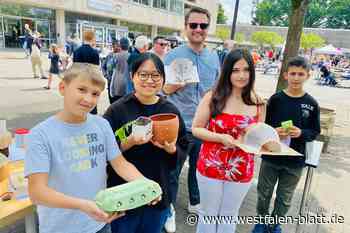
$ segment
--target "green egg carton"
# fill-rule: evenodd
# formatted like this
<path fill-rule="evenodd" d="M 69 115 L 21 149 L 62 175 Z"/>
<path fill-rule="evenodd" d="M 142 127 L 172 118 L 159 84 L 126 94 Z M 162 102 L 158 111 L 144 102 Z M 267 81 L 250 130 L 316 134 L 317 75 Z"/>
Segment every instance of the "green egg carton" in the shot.
<path fill-rule="evenodd" d="M 117 212 L 129 210 L 134 209 L 149 203 L 160 196 L 161 196 L 162 192 L 161 188 L 158 183 L 148 179 L 139 179 L 134 181 L 103 190 L 97 193 L 95 200 L 98 207 L 106 212 Z"/>
<path fill-rule="evenodd" d="M 291 120 L 287 120 L 289 121 L 285 121 L 281 123 L 281 126 L 284 130 L 289 131 L 289 129 L 293 127 L 293 121 Z"/>

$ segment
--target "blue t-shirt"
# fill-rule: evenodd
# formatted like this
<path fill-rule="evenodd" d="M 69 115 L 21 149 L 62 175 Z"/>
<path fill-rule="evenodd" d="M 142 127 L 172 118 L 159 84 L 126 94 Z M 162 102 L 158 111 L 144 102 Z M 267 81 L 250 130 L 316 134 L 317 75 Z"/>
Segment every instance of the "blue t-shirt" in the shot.
<path fill-rule="evenodd" d="M 83 123 L 79 124 L 71 124 L 61 121 L 55 116 L 51 117 L 34 127 L 31 131 L 28 141 L 28 148 L 25 160 L 25 176 L 36 173 L 48 173 L 48 186 L 53 189 L 66 195 L 84 199 L 93 200 L 98 191 L 106 188 L 106 170 L 107 162 L 114 159 L 121 154 L 109 123 L 103 117 L 88 114 L 87 120 Z M 102 228 L 105 224 L 94 220 L 84 213 L 78 210 L 54 208 L 38 205 L 39 225 L 40 233 L 95 233 Z"/>
<path fill-rule="evenodd" d="M 168 96 L 168 100 L 174 104 L 179 110 L 185 122 L 186 127 L 187 131 L 191 131 L 192 123 L 193 118 L 198 105 L 200 101 L 204 94 L 214 86 L 215 82 L 219 75 L 220 69 L 220 64 L 218 56 L 215 52 L 210 52 L 206 47 L 199 53 L 194 52 L 188 45 L 183 45 L 172 50 L 166 55 L 164 59 L 164 63 L 166 66 L 171 64 L 175 59 L 182 58 L 186 58 L 192 61 L 193 65 L 197 67 L 199 79 L 199 83 L 193 83 L 187 84 L 183 89 L 179 90 L 172 94 Z"/>

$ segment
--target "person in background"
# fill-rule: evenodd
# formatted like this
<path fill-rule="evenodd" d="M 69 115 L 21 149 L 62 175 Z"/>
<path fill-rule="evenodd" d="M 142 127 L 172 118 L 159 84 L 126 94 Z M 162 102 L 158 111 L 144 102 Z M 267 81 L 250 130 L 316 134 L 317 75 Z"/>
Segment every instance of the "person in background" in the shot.
<path fill-rule="evenodd" d="M 53 75 L 57 75 L 57 77 L 60 73 L 59 68 L 60 57 L 59 56 L 59 50 L 57 45 L 55 44 L 51 44 L 50 49 L 49 56 L 50 62 L 50 66 L 48 80 L 47 86 L 46 86 L 43 88 L 48 90 L 51 89 L 51 86 Z"/>
<path fill-rule="evenodd" d="M 112 51 L 107 55 L 105 59 L 103 59 L 101 67 L 104 76 L 107 80 L 107 84 L 108 94 L 110 104 L 112 104 L 114 101 L 112 99 L 110 88 L 111 84 L 112 76 L 115 70 L 117 63 L 116 58 L 117 54 L 121 51 L 120 44 L 118 40 L 114 40 L 112 43 Z"/>
<path fill-rule="evenodd" d="M 234 41 L 232 40 L 225 40 L 223 46 L 223 50 L 218 53 L 219 58 L 221 66 L 223 65 L 224 61 L 224 60 L 227 55 L 234 47 Z"/>
<path fill-rule="evenodd" d="M 111 80 L 110 89 L 111 100 L 111 104 L 116 101 L 122 97 L 126 94 L 126 82 L 125 78 L 129 71 L 128 69 L 128 65 L 127 60 L 129 56 L 128 50 L 129 48 L 129 40 L 124 37 L 120 39 L 120 46 L 121 50 L 116 56 L 116 66 L 113 72 Z"/>
<path fill-rule="evenodd" d="M 148 51 L 149 41 L 147 37 L 143 35 L 136 37 L 135 41 L 134 48 L 130 54 L 127 61 L 129 70 L 129 74 L 125 77 L 127 81 L 126 82 L 126 94 L 128 94 L 134 91 L 133 85 L 130 74 L 132 65 L 135 60 L 141 55 L 139 54 L 145 53 Z"/>
<path fill-rule="evenodd" d="M 100 61 L 98 52 L 97 51 L 94 47 L 96 38 L 95 35 L 94 31 L 86 30 L 88 31 L 84 31 L 83 36 L 83 43 L 78 49 L 73 52 L 73 62 L 87 63 L 91 64 L 100 65 Z"/>
<path fill-rule="evenodd" d="M 23 48 L 27 57 L 30 56 L 30 55 L 32 51 L 33 35 L 33 33 L 31 29 L 30 28 L 29 24 L 25 24 L 24 27 L 24 39 Z"/>
<path fill-rule="evenodd" d="M 94 47 L 96 43 L 96 39 L 95 32 L 90 30 L 88 30 L 83 32 L 83 44 L 73 52 L 73 62 L 87 63 L 91 64 L 100 65 L 100 59 L 99 55 L 97 51 Z M 97 107 L 96 107 L 90 112 L 93 114 L 97 114 Z"/>
<path fill-rule="evenodd" d="M 39 76 L 37 73 L 37 68 L 39 69 L 40 73 L 42 79 L 47 79 L 45 75 L 42 67 L 41 52 L 40 50 L 42 46 L 42 43 L 40 39 L 40 33 L 36 31 L 34 34 L 34 38 L 32 46 L 31 59 L 32 69 L 34 77 L 35 78 L 39 78 Z"/>
<path fill-rule="evenodd" d="M 166 54 L 168 46 L 169 46 L 169 42 L 164 38 L 166 37 L 160 36 L 156 36 L 153 40 L 153 48 L 149 51 L 155 54 L 161 59 L 163 60 Z"/>

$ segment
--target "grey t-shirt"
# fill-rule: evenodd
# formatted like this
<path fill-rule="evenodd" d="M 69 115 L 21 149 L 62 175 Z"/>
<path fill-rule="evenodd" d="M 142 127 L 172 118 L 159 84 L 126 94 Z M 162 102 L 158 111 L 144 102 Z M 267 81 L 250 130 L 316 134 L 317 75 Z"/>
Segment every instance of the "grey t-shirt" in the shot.
<path fill-rule="evenodd" d="M 56 116 L 52 116 L 32 129 L 28 141 L 28 149 L 25 158 L 25 176 L 36 173 L 48 173 L 48 186 L 53 189 L 66 195 L 86 199 L 93 200 L 97 192 L 106 188 L 106 180 L 107 176 L 106 171 L 107 161 L 113 160 L 116 156 L 121 154 L 109 123 L 103 117 L 88 114 L 87 120 L 83 123 L 79 124 L 71 124 L 60 121 Z M 84 213 L 78 210 L 54 208 L 38 205 L 39 225 L 40 233 L 95 233 L 102 228 L 105 224 L 94 220 Z"/>

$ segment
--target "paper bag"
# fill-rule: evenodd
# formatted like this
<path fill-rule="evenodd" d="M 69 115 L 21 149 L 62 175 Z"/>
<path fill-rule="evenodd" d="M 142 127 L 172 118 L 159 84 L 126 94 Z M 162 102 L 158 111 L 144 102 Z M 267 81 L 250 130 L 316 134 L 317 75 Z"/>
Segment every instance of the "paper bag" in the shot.
<path fill-rule="evenodd" d="M 316 168 L 318 166 L 319 162 L 320 156 L 322 152 L 323 145 L 324 143 L 320 141 L 315 141 L 317 140 L 311 142 L 307 142 L 306 144 L 306 148 L 305 153 L 306 158 L 305 159 L 305 164 Z"/>

